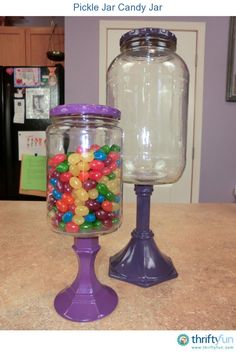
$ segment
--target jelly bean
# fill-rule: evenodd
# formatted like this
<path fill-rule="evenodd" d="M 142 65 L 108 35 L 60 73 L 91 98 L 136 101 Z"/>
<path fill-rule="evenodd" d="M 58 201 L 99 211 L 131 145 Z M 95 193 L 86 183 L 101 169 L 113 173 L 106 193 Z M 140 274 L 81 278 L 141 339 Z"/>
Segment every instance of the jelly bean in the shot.
<path fill-rule="evenodd" d="M 95 199 L 97 198 L 99 194 L 96 188 L 92 189 L 88 191 L 89 198 L 94 200 Z"/>
<path fill-rule="evenodd" d="M 110 147 L 110 151 L 116 152 L 120 152 L 121 149 L 119 145 L 114 144 Z"/>
<path fill-rule="evenodd" d="M 112 219 L 112 221 L 113 224 L 117 224 L 121 221 L 120 220 L 119 218 L 116 218 Z"/>
<path fill-rule="evenodd" d="M 93 227 L 97 229 L 101 228 L 102 226 L 102 222 L 101 221 L 97 219 L 97 221 L 96 219 L 93 223 Z"/>
<path fill-rule="evenodd" d="M 117 169 L 117 165 L 115 160 L 114 162 L 111 163 L 108 167 L 110 171 L 111 172 L 115 171 Z"/>
<path fill-rule="evenodd" d="M 114 162 L 115 161 L 119 159 L 120 159 L 120 153 L 115 152 L 111 151 L 108 155 L 110 159 L 111 158 Z"/>
<path fill-rule="evenodd" d="M 57 200 L 60 200 L 62 197 L 62 193 L 58 191 L 55 189 L 54 189 L 52 193 L 54 198 Z"/>
<path fill-rule="evenodd" d="M 56 168 L 56 170 L 60 173 L 61 173 L 65 172 L 69 170 L 69 167 L 67 163 L 63 162 L 59 164 Z"/>
<path fill-rule="evenodd" d="M 111 172 L 111 169 L 108 167 L 104 167 L 101 171 L 104 176 L 108 176 Z"/>
<path fill-rule="evenodd" d="M 106 185 L 107 185 L 108 189 L 111 190 L 117 187 L 117 182 L 113 180 L 109 180 Z"/>
<path fill-rule="evenodd" d="M 115 177 L 120 177 L 121 173 L 121 171 L 118 167 L 114 172 L 114 174 L 117 176 Z"/>
<path fill-rule="evenodd" d="M 49 184 L 48 185 L 47 194 L 53 193 L 52 192 L 54 189 L 53 185 Z"/>
<path fill-rule="evenodd" d="M 90 169 L 95 170 L 100 170 L 104 168 L 104 162 L 103 162 L 99 160 L 94 160 L 92 161 L 91 161 L 89 165 L 90 167 Z"/>
<path fill-rule="evenodd" d="M 110 151 L 110 149 L 109 145 L 103 145 L 99 150 L 105 153 L 106 154 L 108 154 Z"/>
<path fill-rule="evenodd" d="M 112 227 L 113 224 L 111 219 L 106 219 L 102 221 L 103 225 L 108 228 Z"/>
<path fill-rule="evenodd" d="M 74 215 L 72 219 L 73 222 L 78 225 L 82 225 L 83 224 L 85 220 L 84 221 L 84 217 L 76 215 Z"/>
<path fill-rule="evenodd" d="M 85 180 L 87 181 L 83 182 L 83 184 L 82 184 L 84 189 L 87 191 L 88 191 L 94 188 L 94 186 L 95 188 L 97 184 L 96 181 L 92 180 Z"/>
<path fill-rule="evenodd" d="M 84 161 L 82 161 L 77 164 L 77 165 L 80 171 L 88 171 L 89 169 L 89 163 Z"/>
<path fill-rule="evenodd" d="M 57 171 L 55 169 L 51 175 L 52 178 L 57 178 L 58 179 L 60 175 L 61 174 Z"/>
<path fill-rule="evenodd" d="M 75 211 L 76 205 L 74 204 L 69 204 L 69 205 L 68 209 L 73 212 L 74 215 Z"/>
<path fill-rule="evenodd" d="M 100 194 L 99 194 L 97 198 L 96 197 L 96 201 L 99 203 L 101 203 L 105 200 L 105 196 L 104 196 Z"/>
<path fill-rule="evenodd" d="M 72 165 L 70 165 L 69 169 L 70 173 L 74 176 L 78 176 L 80 172 L 80 168 L 78 164 L 74 165 L 73 163 Z"/>
<path fill-rule="evenodd" d="M 113 159 L 108 156 L 106 160 L 104 160 L 104 166 L 106 167 L 110 166 L 113 161 Z"/>
<path fill-rule="evenodd" d="M 94 152 L 94 159 L 98 160 L 103 161 L 106 159 L 106 155 L 103 151 L 99 150 L 98 150 Z"/>
<path fill-rule="evenodd" d="M 69 182 L 69 181 L 72 176 L 72 175 L 69 171 L 67 172 L 61 173 L 59 177 L 61 182 Z"/>
<path fill-rule="evenodd" d="M 115 197 L 116 197 L 113 193 L 109 191 L 109 192 L 106 193 L 105 198 L 110 201 L 113 202 L 115 201 Z"/>
<path fill-rule="evenodd" d="M 90 210 L 96 211 L 100 209 L 100 203 L 95 200 L 90 199 L 86 201 L 85 204 L 88 208 Z"/>
<path fill-rule="evenodd" d="M 119 210 L 120 208 L 120 204 L 118 203 L 112 202 L 112 211 L 114 212 Z"/>
<path fill-rule="evenodd" d="M 102 220 L 108 219 L 108 217 L 107 212 L 101 209 L 101 210 L 96 211 L 95 214 L 97 219 Z"/>
<path fill-rule="evenodd" d="M 78 178 L 79 178 L 81 182 L 83 182 L 87 180 L 88 180 L 89 176 L 89 172 L 87 171 L 80 171 Z"/>
<path fill-rule="evenodd" d="M 113 173 L 111 173 L 108 175 L 107 176 L 109 180 L 114 180 L 116 178 L 116 174 L 112 172 Z"/>
<path fill-rule="evenodd" d="M 71 221 L 73 217 L 73 213 L 70 211 L 66 211 L 68 212 L 65 212 L 62 218 L 62 220 L 66 223 L 71 222 Z"/>
<path fill-rule="evenodd" d="M 116 195 L 115 198 L 115 200 L 114 200 L 116 203 L 120 203 L 121 198 L 119 197 L 121 196 Z"/>
<path fill-rule="evenodd" d="M 69 205 L 72 205 L 74 202 L 74 198 L 68 193 L 64 193 L 62 196 L 62 201 L 63 201 Z"/>
<path fill-rule="evenodd" d="M 109 180 L 110 179 L 106 176 L 104 176 L 98 181 L 101 183 L 102 183 L 106 184 Z"/>
<path fill-rule="evenodd" d="M 91 162 L 94 158 L 94 156 L 93 152 L 83 152 L 81 155 L 83 161 L 87 162 Z"/>
<path fill-rule="evenodd" d="M 51 224 L 52 224 L 54 228 L 58 228 L 59 223 L 57 219 L 53 218 L 51 220 Z"/>
<path fill-rule="evenodd" d="M 63 233 L 66 229 L 66 224 L 63 222 L 59 222 L 59 229 L 63 231 Z"/>
<path fill-rule="evenodd" d="M 63 186 L 62 182 L 58 179 L 56 185 L 56 186 L 58 190 L 58 191 L 63 192 Z"/>
<path fill-rule="evenodd" d="M 89 172 L 89 177 L 90 179 L 95 181 L 99 181 L 103 175 L 101 171 L 97 170 L 94 170 Z"/>
<path fill-rule="evenodd" d="M 111 202 L 107 200 L 105 200 L 101 205 L 102 209 L 107 212 L 111 212 L 113 210 L 113 206 Z"/>
<path fill-rule="evenodd" d="M 62 212 L 64 213 L 65 212 L 68 210 L 68 204 L 67 204 L 61 200 L 58 200 L 56 203 L 57 209 Z"/>
<path fill-rule="evenodd" d="M 52 178 L 51 177 L 50 182 L 53 186 L 56 186 L 57 182 L 57 178 Z"/>
<path fill-rule="evenodd" d="M 65 228 L 66 226 L 66 231 L 70 233 L 75 233 L 79 232 L 79 226 L 76 224 L 72 222 L 67 222 Z"/>
<path fill-rule="evenodd" d="M 76 198 L 82 201 L 85 201 L 89 199 L 89 196 L 87 192 L 85 192 L 87 191 L 83 189 L 79 189 L 74 193 L 76 194 Z"/>
<path fill-rule="evenodd" d="M 85 217 L 85 221 L 91 223 L 95 221 L 96 219 L 96 217 L 94 213 L 90 213 L 86 216 Z"/>
<path fill-rule="evenodd" d="M 82 187 L 82 183 L 81 182 L 77 177 L 71 177 L 70 181 L 69 182 L 70 186 L 75 189 L 80 189 Z"/>
<path fill-rule="evenodd" d="M 50 166 L 55 166 L 61 163 L 66 159 L 66 155 L 64 154 L 58 154 L 49 159 L 48 164 Z"/>
<path fill-rule="evenodd" d="M 90 148 L 90 151 L 96 151 L 100 149 L 100 146 L 96 144 L 92 144 Z"/>
<path fill-rule="evenodd" d="M 119 158 L 116 162 L 117 167 L 120 167 L 121 164 L 121 160 Z"/>
<path fill-rule="evenodd" d="M 49 214 L 47 214 L 50 219 L 55 218 L 55 213 L 54 209 L 52 209 L 47 213 Z"/>
<path fill-rule="evenodd" d="M 98 183 L 96 187 L 96 188 L 100 194 L 105 195 L 108 193 L 106 192 L 110 192 L 109 191 L 107 187 L 104 183 Z"/>
<path fill-rule="evenodd" d="M 72 188 L 69 183 L 64 183 L 63 191 L 66 193 L 71 193 L 72 192 Z"/>
<path fill-rule="evenodd" d="M 115 212 L 108 212 L 107 214 L 109 219 L 113 219 L 117 216 L 113 213 Z"/>
<path fill-rule="evenodd" d="M 57 211 L 56 215 L 56 219 L 60 222 L 62 221 L 62 218 L 64 214 L 63 212 Z"/>
<path fill-rule="evenodd" d="M 75 214 L 79 216 L 85 216 L 89 214 L 89 211 L 88 207 L 81 205 L 80 205 L 76 207 L 75 210 Z"/>
<path fill-rule="evenodd" d="M 86 202 L 79 199 L 75 198 L 77 199 L 74 200 L 74 202 L 76 206 L 82 205 L 86 204 L 84 203 Z M 74 196 L 76 197 L 76 195 Z"/>
<path fill-rule="evenodd" d="M 80 227 L 81 230 L 91 230 L 93 228 L 93 224 L 92 223 L 84 222 Z"/>
<path fill-rule="evenodd" d="M 77 153 L 73 153 L 69 155 L 68 160 L 69 164 L 70 164 L 74 165 L 79 163 L 80 160 L 81 162 L 81 154 Z"/>

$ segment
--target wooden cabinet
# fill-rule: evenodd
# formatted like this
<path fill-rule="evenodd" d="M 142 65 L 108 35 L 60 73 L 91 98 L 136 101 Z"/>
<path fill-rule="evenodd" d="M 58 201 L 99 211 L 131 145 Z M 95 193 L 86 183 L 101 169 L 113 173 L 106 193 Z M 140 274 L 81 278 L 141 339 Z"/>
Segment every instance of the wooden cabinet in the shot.
<path fill-rule="evenodd" d="M 55 63 L 47 58 L 47 51 L 50 50 L 64 51 L 64 29 L 57 27 L 50 42 L 51 31 L 51 27 L 4 27 L 0 27 L 0 66 L 11 66 L 24 65 L 31 66 L 38 65 L 36 66 L 51 65 Z"/>

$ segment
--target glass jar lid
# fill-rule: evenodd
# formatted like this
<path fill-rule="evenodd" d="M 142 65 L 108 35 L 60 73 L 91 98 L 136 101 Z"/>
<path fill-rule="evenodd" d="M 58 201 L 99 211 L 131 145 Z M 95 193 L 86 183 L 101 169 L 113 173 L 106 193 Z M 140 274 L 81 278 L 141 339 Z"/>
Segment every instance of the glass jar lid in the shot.
<path fill-rule="evenodd" d="M 55 107 L 50 110 L 50 116 L 53 117 L 75 116 L 80 115 L 89 115 L 106 117 L 115 119 L 119 120 L 120 118 L 121 113 L 118 109 L 108 106 L 104 105 L 86 104 L 67 104 L 63 105 L 59 105 Z"/>
<path fill-rule="evenodd" d="M 168 42 L 174 47 L 176 47 L 177 40 L 175 35 L 171 32 L 165 29 L 159 28 L 138 28 L 140 29 L 135 29 L 125 33 L 120 39 L 120 47 L 121 47 L 129 41 L 137 40 L 138 38 L 151 39 L 157 39 L 162 40 Z"/>

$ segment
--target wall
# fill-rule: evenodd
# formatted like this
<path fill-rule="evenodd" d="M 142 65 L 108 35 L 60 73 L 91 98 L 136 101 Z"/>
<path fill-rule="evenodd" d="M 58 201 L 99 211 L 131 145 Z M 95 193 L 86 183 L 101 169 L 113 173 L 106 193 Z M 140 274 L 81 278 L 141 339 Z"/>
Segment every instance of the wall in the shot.
<path fill-rule="evenodd" d="M 158 20 L 165 21 L 197 21 L 206 23 L 206 40 L 204 86 L 202 148 L 200 190 L 200 202 L 233 202 L 233 188 L 236 182 L 236 103 L 226 102 L 225 96 L 229 17 L 159 17 Z M 128 18 L 76 17 L 65 17 L 65 47 L 66 59 L 65 63 L 66 77 L 65 88 L 66 86 L 66 103 L 80 102 L 89 103 L 98 103 L 99 71 L 98 52 L 99 54 L 99 20 L 103 19 L 110 20 L 128 20 Z M 136 18 L 138 28 L 138 21 L 144 18 Z M 150 20 L 157 20 L 157 17 L 153 18 L 149 17 Z"/>

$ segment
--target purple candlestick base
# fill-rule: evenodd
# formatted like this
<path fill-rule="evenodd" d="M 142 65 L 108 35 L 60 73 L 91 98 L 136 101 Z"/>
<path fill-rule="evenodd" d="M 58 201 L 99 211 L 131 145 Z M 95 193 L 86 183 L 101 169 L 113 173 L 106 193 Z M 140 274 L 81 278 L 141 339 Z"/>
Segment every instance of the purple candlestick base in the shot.
<path fill-rule="evenodd" d="M 136 229 L 131 232 L 132 237 L 127 246 L 115 255 L 110 258 L 109 276 L 118 279 L 143 287 L 148 287 L 177 277 L 178 275 L 173 264 L 171 259 L 161 252 L 158 248 L 153 238 L 154 234 L 149 228 L 150 218 L 150 198 L 153 191 L 153 185 L 135 185 L 135 190 L 137 197 Z"/>
<path fill-rule="evenodd" d="M 79 264 L 79 271 L 76 278 L 70 287 L 68 287 L 61 291 L 56 297 L 54 302 L 54 306 L 58 314 L 69 320 L 79 322 L 88 322 L 100 319 L 111 313 L 115 308 L 118 302 L 118 297 L 114 290 L 107 286 L 103 285 L 97 280 L 94 268 L 95 257 L 100 248 L 98 241 L 98 237 L 88 239 L 86 238 L 75 238 L 73 248 L 78 258 Z"/>

